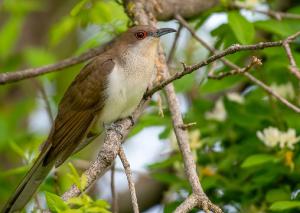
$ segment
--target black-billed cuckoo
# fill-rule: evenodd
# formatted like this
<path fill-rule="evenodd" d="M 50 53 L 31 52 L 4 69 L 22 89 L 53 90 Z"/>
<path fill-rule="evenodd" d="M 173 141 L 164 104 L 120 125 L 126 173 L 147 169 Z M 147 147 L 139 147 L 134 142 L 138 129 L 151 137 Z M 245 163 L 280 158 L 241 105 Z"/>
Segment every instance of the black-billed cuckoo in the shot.
<path fill-rule="evenodd" d="M 1 212 L 15 212 L 23 209 L 54 165 L 58 167 L 76 150 L 82 147 L 83 142 L 91 131 L 101 131 L 104 124 L 108 124 L 122 118 L 129 117 L 139 103 L 152 79 L 155 69 L 155 60 L 159 41 L 159 37 L 168 33 L 175 32 L 175 30 L 170 28 L 157 29 L 150 26 L 136 26 L 131 28 L 115 40 L 108 49 L 90 61 L 81 71 L 74 80 L 65 93 L 59 105 L 58 112 L 50 133 L 37 159 Z"/>

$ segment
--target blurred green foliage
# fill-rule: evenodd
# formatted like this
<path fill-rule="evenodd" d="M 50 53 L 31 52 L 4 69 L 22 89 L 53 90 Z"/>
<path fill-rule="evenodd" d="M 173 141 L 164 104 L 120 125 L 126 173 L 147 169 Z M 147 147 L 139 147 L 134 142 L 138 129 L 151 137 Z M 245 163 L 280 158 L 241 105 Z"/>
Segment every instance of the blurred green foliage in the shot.
<path fill-rule="evenodd" d="M 201 182 L 209 198 L 228 212 L 300 212 L 299 184 L 300 172 L 300 146 L 296 143 L 292 147 L 278 145 L 271 146 L 258 137 L 260 131 L 266 137 L 266 129 L 274 126 L 278 134 L 288 133 L 289 129 L 295 131 L 296 140 L 300 133 L 300 116 L 267 94 L 260 88 L 241 76 L 228 77 L 221 80 L 199 79 L 199 74 L 205 71 L 226 72 L 231 69 L 219 64 L 211 65 L 200 71 L 184 77 L 175 83 L 176 91 L 185 97 L 187 109 L 184 115 L 184 123 L 197 122 L 197 125 L 189 129 L 192 151 L 196 159 Z M 63 2 L 31 0 L 22 1 L 12 0 L 3 0 L 0 10 L 0 61 L 1 73 L 21 69 L 25 67 L 36 67 L 56 62 L 71 55 L 77 55 L 89 49 L 103 44 L 126 29 L 129 21 L 121 5 L 111 0 L 83 0 L 79 1 L 69 0 Z M 28 164 L 37 156 L 39 146 L 46 137 L 49 130 L 48 118 L 41 117 L 40 111 L 45 111 L 46 107 L 41 95 L 42 89 L 46 91 L 52 113 L 56 113 L 59 101 L 67 87 L 84 64 L 80 64 L 61 71 L 12 84 L 0 86 L 0 172 L 0 205 L 4 202 L 22 177 L 29 168 Z M 278 20 L 267 18 L 253 21 L 246 17 L 244 13 L 227 7 L 229 1 L 222 1 L 223 5 L 212 9 L 190 20 L 192 26 L 199 30 L 215 14 L 226 13 L 227 22 L 215 27 L 210 33 L 216 48 L 222 49 L 236 43 L 247 44 L 282 39 L 300 30 L 299 20 Z M 280 94 L 296 105 L 300 105 L 299 81 L 288 71 L 288 60 L 283 49 L 278 47 L 252 52 L 238 53 L 225 57 L 240 66 L 245 66 L 253 54 L 262 60 L 263 65 L 252 71 L 255 76 L 265 82 Z M 61 170 L 69 175 L 60 175 L 57 184 L 52 176 L 47 179 L 41 190 L 46 192 L 47 206 L 54 212 L 108 212 L 109 206 L 106 201 L 93 199 L 85 194 L 66 203 L 61 200 L 53 185 L 58 185 L 61 193 L 74 183 L 82 189 L 86 183 L 86 176 L 78 174 L 74 167 L 70 165 L 71 173 L 64 165 Z M 178 195 L 172 202 L 164 203 L 164 212 L 172 212 L 192 189 L 185 178 L 182 160 L 179 150 L 176 147 L 167 159 L 149 166 L 153 178 L 167 185 L 169 192 Z M 150 108 L 130 134 L 132 136 L 149 126 L 165 126 L 164 130 L 159 137 L 163 139 L 168 139 L 175 144 L 172 129 L 170 114 L 163 97 L 164 118 L 159 116 L 156 101 L 152 102 Z M 197 43 L 189 37 L 185 36 L 185 46 L 177 51 L 173 63 L 177 70 L 181 69 L 180 61 L 182 57 L 190 64 L 208 56 Z M 297 64 L 300 65 L 300 41 L 298 38 L 291 46 Z M 300 14 L 300 3 L 295 1 L 285 11 Z M 260 1 L 271 7 L 276 7 L 276 1 Z M 33 39 L 40 30 L 38 43 Z M 47 8 L 56 8 L 48 14 Z M 79 158 L 83 156 L 77 155 L 73 158 Z"/>

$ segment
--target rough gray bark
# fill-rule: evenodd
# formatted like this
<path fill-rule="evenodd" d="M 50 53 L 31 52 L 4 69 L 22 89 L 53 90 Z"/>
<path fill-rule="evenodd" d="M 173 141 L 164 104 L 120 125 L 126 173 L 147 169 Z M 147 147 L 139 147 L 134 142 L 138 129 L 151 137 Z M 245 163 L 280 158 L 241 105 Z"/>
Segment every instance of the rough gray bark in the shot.
<path fill-rule="evenodd" d="M 162 21 L 172 19 L 177 13 L 186 18 L 190 18 L 197 15 L 202 12 L 207 10 L 219 4 L 219 0 L 151 0 L 145 2 L 145 8 L 146 10 L 151 12 L 155 16 L 157 20 L 161 20 Z"/>

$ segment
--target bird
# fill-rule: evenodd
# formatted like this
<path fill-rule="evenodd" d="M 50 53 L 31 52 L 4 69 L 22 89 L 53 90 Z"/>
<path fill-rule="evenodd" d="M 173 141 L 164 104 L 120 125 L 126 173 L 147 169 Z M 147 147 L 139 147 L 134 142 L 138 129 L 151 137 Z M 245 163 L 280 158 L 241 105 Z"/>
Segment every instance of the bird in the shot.
<path fill-rule="evenodd" d="M 84 66 L 72 82 L 66 91 L 58 106 L 58 112 L 52 126 L 49 134 L 42 148 L 40 153 L 34 163 L 5 205 L 2 211 L 4 213 L 20 211 L 24 208 L 53 167 L 59 167 L 70 155 L 86 146 L 85 141 L 89 141 L 88 139 L 98 135 L 105 130 L 105 125 L 110 124 L 117 120 L 125 118 L 131 115 L 136 108 L 143 97 L 155 75 L 155 62 L 157 55 L 158 46 L 160 37 L 169 33 L 176 32 L 176 30 L 169 28 L 158 28 L 148 25 L 138 25 L 130 28 L 115 39 L 105 47 L 103 51 Z"/>

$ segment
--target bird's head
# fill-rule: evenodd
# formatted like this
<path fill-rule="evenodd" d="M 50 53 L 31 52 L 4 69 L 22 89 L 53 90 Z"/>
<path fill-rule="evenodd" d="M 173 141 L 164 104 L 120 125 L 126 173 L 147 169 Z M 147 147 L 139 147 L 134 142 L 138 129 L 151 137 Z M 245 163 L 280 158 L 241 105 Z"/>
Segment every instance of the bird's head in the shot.
<path fill-rule="evenodd" d="M 125 41 L 127 45 L 132 46 L 137 46 L 147 48 L 152 46 L 157 45 L 160 37 L 169 33 L 175 32 L 177 31 L 171 28 L 162 28 L 158 29 L 149 25 L 139 25 L 130 28 L 120 37 L 122 37 L 122 41 Z"/>
<path fill-rule="evenodd" d="M 156 40 L 160 37 L 169 33 L 175 32 L 177 31 L 171 28 L 164 28 L 158 29 L 149 25 L 138 25 L 140 26 L 135 26 L 129 29 L 127 32 L 131 38 L 131 40 L 138 42 L 138 41 L 149 40 Z"/>

